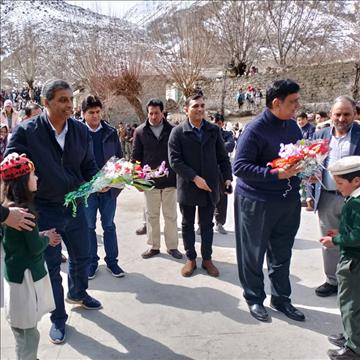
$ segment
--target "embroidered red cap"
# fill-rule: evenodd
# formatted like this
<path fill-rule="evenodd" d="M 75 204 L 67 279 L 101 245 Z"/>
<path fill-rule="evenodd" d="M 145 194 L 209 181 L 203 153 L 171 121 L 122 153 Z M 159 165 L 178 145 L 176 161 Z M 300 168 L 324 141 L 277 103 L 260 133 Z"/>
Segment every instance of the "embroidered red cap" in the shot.
<path fill-rule="evenodd" d="M 0 165 L 0 178 L 3 180 L 12 180 L 19 177 L 31 172 L 35 169 L 33 162 L 27 158 L 25 154 L 20 155 L 16 153 L 12 153 L 7 156 L 3 160 Z"/>

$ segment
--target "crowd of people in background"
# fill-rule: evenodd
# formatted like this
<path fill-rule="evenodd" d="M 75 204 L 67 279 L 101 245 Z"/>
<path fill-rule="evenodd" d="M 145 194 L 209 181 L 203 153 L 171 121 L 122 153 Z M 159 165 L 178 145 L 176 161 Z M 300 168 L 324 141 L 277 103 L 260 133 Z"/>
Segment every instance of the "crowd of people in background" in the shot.
<path fill-rule="evenodd" d="M 34 102 L 40 104 L 41 98 L 41 86 L 36 86 L 32 89 L 27 86 L 20 89 L 11 89 L 7 90 L 1 89 L 0 94 L 0 106 L 1 108 L 6 100 L 11 100 L 13 104 L 15 110 L 18 111 L 23 110 L 27 106 L 28 102 Z"/>
<path fill-rule="evenodd" d="M 256 88 L 252 85 L 248 85 L 245 91 L 241 86 L 235 95 L 235 99 L 238 105 L 238 109 L 242 111 L 243 110 L 251 111 L 256 112 L 254 111 L 260 110 L 261 106 L 263 106 L 262 102 L 263 98 L 263 94 L 260 88 Z"/>
<path fill-rule="evenodd" d="M 360 267 L 359 191 L 360 186 L 360 108 L 349 96 L 340 96 L 334 100 L 330 112 L 320 111 L 313 113 L 300 112 L 300 86 L 291 80 L 275 81 L 266 91 L 264 110 L 247 124 L 227 123 L 220 110 L 211 115 L 206 113 L 204 93 L 196 93 L 187 98 L 184 104 L 185 120 L 172 122 L 160 99 L 151 99 L 146 105 L 147 117 L 141 125 L 119 122 L 116 128 L 101 120 L 102 104 L 98 97 L 89 94 L 83 101 L 80 109 L 73 110 L 73 94 L 70 85 L 61 79 L 46 83 L 42 91 L 45 110 L 36 102 L 27 103 L 20 118 L 18 110 L 26 91 L 7 94 L 1 114 L 0 137 L 0 153 L 2 188 L 1 222 L 5 225 L 5 241 L 6 315 L 15 337 L 18 358 L 36 359 L 39 336 L 36 324 L 43 314 L 51 311 L 50 341 L 57 345 L 65 341 L 67 315 L 64 302 L 94 310 L 101 309 L 102 303 L 88 294 L 88 282 L 96 276 L 99 260 L 96 235 L 96 216 L 99 211 L 104 235 L 105 260 L 109 273 L 116 278 L 125 277 L 125 271 L 118 265 L 118 244 L 114 219 L 119 190 L 106 188 L 88 198 L 88 207 L 78 202 L 76 217 L 63 204 L 65 194 L 91 179 L 110 157 L 115 156 L 155 168 L 164 160 L 170 176 L 156 180 L 154 188 L 144 193 L 145 232 L 149 248 L 140 255 L 145 260 L 160 254 L 160 208 L 165 220 L 164 236 L 168 254 L 179 261 L 184 255 L 178 250 L 177 216 L 177 200 L 182 217 L 181 228 L 186 260 L 181 270 L 182 277 L 191 277 L 197 268 L 196 235 L 201 237 L 201 265 L 211 277 L 220 277 L 220 271 L 214 263 L 212 247 L 214 230 L 225 236 L 227 196 L 232 193 L 233 174 L 237 179 L 235 193 L 235 233 L 238 273 L 250 314 L 257 320 L 268 322 L 271 316 L 263 304 L 265 300 L 263 262 L 267 258 L 269 279 L 271 284 L 271 307 L 294 321 L 305 321 L 305 314 L 291 304 L 290 265 L 294 240 L 300 223 L 301 209 L 300 195 L 302 191 L 307 209 L 317 211 L 322 238 L 325 282 L 315 289 L 316 296 L 325 297 L 338 293 L 344 333 L 328 337 L 331 342 L 341 349 L 327 352 L 331 360 L 360 360 L 360 299 L 353 286 L 359 283 Z M 303 182 L 296 175 L 302 170 L 295 165 L 272 170 L 267 164 L 278 156 L 281 143 L 293 143 L 301 139 L 329 139 L 330 151 L 322 169 L 321 182 Z M 236 99 L 240 109 L 245 103 L 249 111 L 261 106 L 263 93 L 249 84 L 246 90 L 239 89 Z M 69 252 L 68 293 L 64 294 L 60 272 L 62 240 Z M 23 252 L 30 225 L 31 241 L 38 244 L 29 252 Z M 20 212 L 19 222 L 15 222 L 14 215 L 19 215 L 19 208 L 26 208 L 30 216 Z M 22 306 L 22 299 L 29 299 L 26 307 Z M 344 195 L 350 198 L 344 207 Z M 32 217 L 35 207 L 37 218 Z"/>

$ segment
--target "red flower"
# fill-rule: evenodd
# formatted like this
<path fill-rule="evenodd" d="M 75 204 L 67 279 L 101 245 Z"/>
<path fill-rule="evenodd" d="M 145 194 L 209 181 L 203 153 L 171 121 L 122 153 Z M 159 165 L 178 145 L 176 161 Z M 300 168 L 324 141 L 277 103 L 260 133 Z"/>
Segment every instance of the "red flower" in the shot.
<path fill-rule="evenodd" d="M 299 162 L 299 161 L 304 159 L 304 156 L 302 155 L 298 155 L 296 156 L 291 156 L 287 158 L 278 158 L 267 164 L 267 166 L 271 166 L 273 168 L 282 168 L 286 166 L 290 166 L 294 165 Z"/>

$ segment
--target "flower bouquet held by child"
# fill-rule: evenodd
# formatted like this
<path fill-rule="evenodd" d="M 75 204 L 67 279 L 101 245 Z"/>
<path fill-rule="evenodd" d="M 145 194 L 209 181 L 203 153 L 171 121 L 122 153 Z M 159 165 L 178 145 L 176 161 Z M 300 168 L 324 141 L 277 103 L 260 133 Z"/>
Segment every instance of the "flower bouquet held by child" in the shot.
<path fill-rule="evenodd" d="M 66 194 L 64 205 L 67 206 L 72 205 L 73 215 L 76 216 L 76 210 L 77 206 L 76 201 L 78 199 L 84 199 L 86 205 L 88 196 L 93 193 L 98 192 L 108 187 L 122 188 L 126 185 L 134 187 L 140 191 L 147 191 L 154 188 L 154 183 L 153 179 L 159 178 L 164 176 L 168 176 L 168 170 L 165 165 L 165 161 L 164 160 L 156 170 L 152 169 L 147 165 L 141 167 L 139 163 L 134 163 L 112 156 L 103 167 L 90 181 L 83 184 L 75 191 Z"/>
<path fill-rule="evenodd" d="M 37 329 L 37 323 L 43 315 L 55 309 L 55 306 L 51 284 L 44 258 L 44 252 L 48 245 L 57 246 L 61 241 L 61 236 L 53 229 L 40 233 L 37 225 L 30 231 L 20 231 L 5 225 L 3 245 L 5 255 L 4 280 L 4 300 L 5 316 L 15 336 L 17 359 L 36 359 L 39 340 L 39 333 Z M 27 208 L 31 212 L 33 208 L 32 202 L 33 194 L 37 189 L 37 178 L 34 172 L 34 164 L 24 155 L 13 153 L 7 156 L 0 165 L 1 195 L 4 205 L 8 207 L 13 206 Z"/>
<path fill-rule="evenodd" d="M 267 165 L 274 169 L 285 168 L 296 165 L 302 170 L 296 175 L 302 179 L 307 180 L 312 177 L 314 177 L 321 182 L 320 175 L 323 168 L 323 163 L 329 152 L 329 139 L 307 140 L 303 139 L 295 143 L 285 144 L 280 144 L 280 150 L 279 155 L 280 157 L 268 163 Z M 283 194 L 284 198 L 291 189 L 289 178 L 288 180 L 290 188 Z"/>

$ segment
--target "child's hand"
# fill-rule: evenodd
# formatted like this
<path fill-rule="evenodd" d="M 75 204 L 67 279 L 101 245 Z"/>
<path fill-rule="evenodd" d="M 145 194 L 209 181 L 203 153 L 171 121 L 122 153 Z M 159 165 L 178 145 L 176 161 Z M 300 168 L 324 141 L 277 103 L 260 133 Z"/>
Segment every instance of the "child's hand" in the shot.
<path fill-rule="evenodd" d="M 332 237 L 330 236 L 325 236 L 321 238 L 320 241 L 322 245 L 328 248 L 334 247 L 335 246 L 333 242 L 332 241 Z"/>
<path fill-rule="evenodd" d="M 306 182 L 309 184 L 315 184 L 319 181 L 319 177 L 317 176 L 310 176 L 310 177 L 306 179 Z"/>
<path fill-rule="evenodd" d="M 329 229 L 327 232 L 327 236 L 334 237 L 339 233 L 337 229 Z"/>
<path fill-rule="evenodd" d="M 57 233 L 55 228 L 52 229 L 48 230 L 47 230 L 44 235 L 46 235 L 49 239 L 49 245 L 54 247 L 60 244 L 62 240 L 62 239 L 61 235 Z"/>

